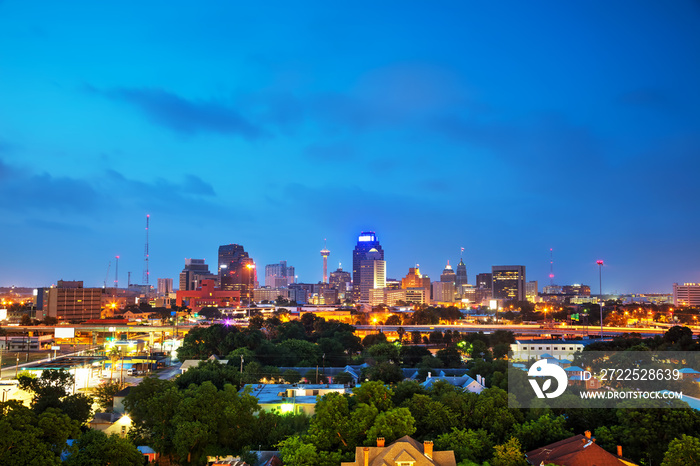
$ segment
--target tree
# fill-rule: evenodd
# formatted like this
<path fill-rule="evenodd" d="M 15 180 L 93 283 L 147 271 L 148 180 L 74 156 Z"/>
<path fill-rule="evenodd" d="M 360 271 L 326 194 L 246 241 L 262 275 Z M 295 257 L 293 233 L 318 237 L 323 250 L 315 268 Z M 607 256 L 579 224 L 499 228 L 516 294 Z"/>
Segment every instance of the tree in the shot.
<path fill-rule="evenodd" d="M 299 436 L 295 435 L 288 438 L 277 445 L 279 450 L 280 456 L 284 464 L 296 465 L 297 466 L 315 466 L 320 464 L 320 458 L 316 447 L 312 444 L 303 442 Z"/>
<path fill-rule="evenodd" d="M 91 413 L 92 398 L 82 394 L 67 395 L 74 384 L 74 377 L 63 369 L 58 370 L 45 370 L 40 377 L 18 376 L 18 387 L 33 394 L 32 403 L 32 409 L 39 414 L 50 408 L 58 408 L 81 424 L 87 422 Z"/>
<path fill-rule="evenodd" d="M 333 379 L 334 383 L 345 384 L 347 384 L 353 382 L 354 380 L 353 376 L 349 373 L 344 371 L 337 374 Z"/>
<path fill-rule="evenodd" d="M 359 403 L 363 403 L 376 406 L 379 411 L 385 411 L 392 408 L 392 390 L 381 382 L 375 381 L 372 381 L 361 384 L 353 389 L 353 399 Z"/>
<path fill-rule="evenodd" d="M 301 379 L 301 375 L 298 371 L 290 369 L 288 369 L 282 373 L 282 377 L 285 381 L 285 382 L 290 384 L 294 384 L 298 383 Z"/>
<path fill-rule="evenodd" d="M 452 428 L 451 432 L 440 435 L 435 442 L 435 450 L 440 451 L 454 451 L 457 462 L 469 460 L 479 464 L 487 460 L 491 454 L 493 447 L 485 430 L 481 429 L 477 430 Z"/>
<path fill-rule="evenodd" d="M 33 323 L 31 317 L 27 314 L 23 314 L 21 317 L 20 321 L 20 325 L 23 326 L 29 326 L 33 325 Z"/>
<path fill-rule="evenodd" d="M 376 445 L 376 439 L 383 436 L 388 444 L 404 436 L 413 434 L 416 430 L 415 425 L 415 421 L 408 409 L 404 407 L 400 407 L 379 413 L 372 426 L 367 432 L 367 438 L 365 442 L 366 445 Z"/>
<path fill-rule="evenodd" d="M 397 325 L 401 325 L 401 317 L 395 314 L 391 314 L 387 319 L 386 318 L 385 325 L 389 325 L 393 326 Z"/>
<path fill-rule="evenodd" d="M 398 327 L 396 331 L 399 339 L 399 343 L 402 343 L 403 341 L 403 337 L 406 333 L 406 330 L 402 327 Z"/>
<path fill-rule="evenodd" d="M 79 433 L 78 423 L 56 409 L 49 409 L 38 415 L 34 412 L 17 401 L 13 400 L 0 404 L 0 464 L 23 466 L 28 465 L 61 465 L 59 456 L 65 445 L 67 439 Z"/>
<path fill-rule="evenodd" d="M 128 440 L 115 435 L 108 436 L 100 430 L 89 429 L 78 438 L 73 447 L 72 452 L 64 464 L 67 466 L 100 466 L 109 464 L 111 466 L 130 466 L 143 464 L 144 458 L 137 448 Z"/>
<path fill-rule="evenodd" d="M 98 404 L 105 412 L 111 412 L 113 408 L 114 395 L 127 385 L 116 382 L 109 381 L 99 385 L 93 390 L 93 396 L 95 397 Z"/>
<path fill-rule="evenodd" d="M 683 434 L 680 438 L 675 439 L 670 442 L 669 447 L 664 456 L 661 466 L 689 465 L 694 464 L 700 464 L 700 439 Z"/>
<path fill-rule="evenodd" d="M 515 437 L 511 437 L 509 441 L 504 444 L 498 445 L 494 447 L 494 455 L 490 463 L 493 466 L 527 466 L 527 462 L 524 458 L 524 454 L 522 451 L 520 443 Z"/>
<path fill-rule="evenodd" d="M 381 381 L 387 384 L 393 384 L 402 381 L 404 378 L 403 372 L 399 366 L 390 362 L 382 362 L 378 364 L 373 365 L 363 371 L 363 376 L 372 381 Z"/>
<path fill-rule="evenodd" d="M 565 428 L 566 420 L 564 416 L 560 416 L 554 417 L 549 414 L 544 414 L 538 418 L 522 424 L 517 424 L 513 432 L 515 437 L 520 441 L 522 446 L 525 451 L 531 450 L 543 445 L 547 445 L 572 436 L 574 434 Z"/>

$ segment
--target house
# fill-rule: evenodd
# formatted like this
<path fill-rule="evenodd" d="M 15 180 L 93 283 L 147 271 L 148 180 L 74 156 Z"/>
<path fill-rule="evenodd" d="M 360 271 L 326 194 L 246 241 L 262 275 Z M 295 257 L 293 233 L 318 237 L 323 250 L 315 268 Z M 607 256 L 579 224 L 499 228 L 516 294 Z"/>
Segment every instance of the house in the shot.
<path fill-rule="evenodd" d="M 229 360 L 223 360 L 219 359 L 219 357 L 215 355 L 211 355 L 210 357 L 205 360 L 201 360 L 197 359 L 193 360 L 184 360 L 180 367 L 181 373 L 182 375 L 189 369 L 193 367 L 197 367 L 201 362 L 206 361 L 216 361 L 223 365 L 227 365 Z"/>
<path fill-rule="evenodd" d="M 240 394 L 247 390 L 251 393 L 250 394 L 258 399 L 258 403 L 263 410 L 268 412 L 289 413 L 304 413 L 311 416 L 315 413 L 315 408 L 317 400 L 317 396 L 322 396 L 328 393 L 335 392 L 343 394 L 350 392 L 344 384 L 248 384 L 241 389 Z"/>
<path fill-rule="evenodd" d="M 456 466 L 454 451 L 433 451 L 433 441 L 426 441 L 421 444 L 409 436 L 405 436 L 386 446 L 384 444 L 384 438 L 377 438 L 377 447 L 356 447 L 355 462 L 342 462 L 340 466 L 383 466 L 388 465 L 411 466 Z"/>
<path fill-rule="evenodd" d="M 429 376 L 421 385 L 427 389 L 431 388 L 437 381 L 443 381 L 452 385 L 473 393 L 481 393 L 485 388 L 485 380 L 482 376 L 478 375 L 476 380 L 465 374 L 460 376 L 452 376 L 440 375 L 435 377 Z"/>
<path fill-rule="evenodd" d="M 628 460 L 622 458 L 622 448 L 618 446 L 616 455 L 611 454 L 595 443 L 595 439 L 591 439 L 591 431 L 586 431 L 584 435 L 578 435 L 547 445 L 526 453 L 526 459 L 529 464 L 538 466 L 545 464 L 550 464 L 562 466 L 587 466 L 591 465 L 602 466 L 637 466 Z"/>

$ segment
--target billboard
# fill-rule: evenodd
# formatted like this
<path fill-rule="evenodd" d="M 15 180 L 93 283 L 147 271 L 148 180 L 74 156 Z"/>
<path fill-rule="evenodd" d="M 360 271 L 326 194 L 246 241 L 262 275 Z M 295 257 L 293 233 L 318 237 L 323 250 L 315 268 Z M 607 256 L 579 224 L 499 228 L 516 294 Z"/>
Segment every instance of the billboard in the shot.
<path fill-rule="evenodd" d="M 74 338 L 75 336 L 75 330 L 74 328 L 64 327 L 56 327 L 55 330 L 55 338 Z"/>

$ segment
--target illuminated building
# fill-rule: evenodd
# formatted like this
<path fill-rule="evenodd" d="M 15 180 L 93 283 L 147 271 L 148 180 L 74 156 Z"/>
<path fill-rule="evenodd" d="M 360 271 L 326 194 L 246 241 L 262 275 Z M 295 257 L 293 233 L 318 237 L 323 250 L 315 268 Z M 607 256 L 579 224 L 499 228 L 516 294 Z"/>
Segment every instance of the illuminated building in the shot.
<path fill-rule="evenodd" d="M 204 279 L 213 279 L 218 281 L 218 276 L 209 272 L 209 268 L 204 259 L 185 259 L 185 266 L 179 277 L 179 290 L 196 290 Z"/>
<path fill-rule="evenodd" d="M 450 265 L 448 259 L 447 264 L 440 277 L 440 282 L 449 282 L 453 284 L 453 287 L 456 283 L 456 277 L 457 277 L 454 271 Z"/>
<path fill-rule="evenodd" d="M 378 260 L 384 261 L 384 252 L 374 232 L 363 232 L 359 235 L 357 244 L 353 251 L 353 296 L 356 301 L 361 298 L 361 284 L 363 281 L 363 271 L 361 267 L 361 261 L 368 259 L 367 255 L 373 250 L 376 252 L 375 257 L 378 257 Z M 364 281 L 369 284 L 369 279 L 365 279 Z M 367 291 L 367 299 L 369 294 Z"/>
<path fill-rule="evenodd" d="M 432 282 L 432 301 L 435 303 L 450 303 L 454 302 L 455 291 L 455 287 L 453 283 L 449 281 L 442 281 L 438 282 Z"/>
<path fill-rule="evenodd" d="M 83 288 L 83 281 L 65 281 L 59 280 L 56 287 L 44 289 L 47 302 L 45 303 L 46 309 L 45 315 L 56 318 L 60 321 L 68 321 L 83 322 L 90 319 L 99 319 L 101 315 L 101 301 L 103 290 L 102 288 Z"/>
<path fill-rule="evenodd" d="M 525 266 L 492 266 L 492 295 L 493 299 L 497 299 L 523 301 L 525 300 Z"/>
<path fill-rule="evenodd" d="M 182 306 L 185 302 L 195 313 L 205 307 L 235 307 L 240 305 L 240 292 L 237 290 L 225 290 L 215 287 L 216 282 L 213 280 L 203 280 L 199 289 L 195 290 L 180 290 L 176 292 L 177 306 Z"/>
<path fill-rule="evenodd" d="M 572 285 L 566 285 L 562 287 L 562 293 L 566 295 L 581 296 L 590 296 L 591 294 L 590 286 L 578 284 Z"/>
<path fill-rule="evenodd" d="M 466 265 L 464 263 L 461 258 L 456 270 L 456 280 L 455 282 L 456 286 L 467 285 L 468 281 Z"/>
<path fill-rule="evenodd" d="M 252 301 L 252 290 L 257 282 L 256 275 L 256 268 L 254 262 L 245 251 L 242 245 L 234 244 L 220 245 L 218 252 L 218 271 L 220 279 L 220 286 L 222 290 L 236 290 L 241 292 L 241 297 L 248 301 Z"/>
<path fill-rule="evenodd" d="M 172 293 L 173 289 L 173 278 L 157 278 L 157 290 L 159 296 L 166 296 L 171 293 Z"/>
<path fill-rule="evenodd" d="M 272 288 L 279 288 L 286 287 L 295 282 L 295 268 L 291 266 L 288 266 L 286 261 L 280 261 L 280 264 L 271 264 L 265 266 L 265 285 Z"/>
<path fill-rule="evenodd" d="M 700 284 L 696 283 L 686 283 L 682 285 L 675 283 L 673 285 L 673 298 L 674 306 L 700 306 Z"/>
<path fill-rule="evenodd" d="M 430 289 L 430 281 L 429 277 L 421 274 L 418 267 L 413 268 L 409 268 L 408 274 L 401 280 L 401 285 L 402 289 L 415 288 L 423 288 Z"/>
<path fill-rule="evenodd" d="M 380 295 L 376 292 L 371 293 L 371 290 L 382 290 L 386 287 L 386 264 L 381 253 L 376 249 L 372 248 L 365 254 L 365 258 L 360 261 L 360 282 L 359 286 L 360 296 L 360 302 L 369 303 L 373 305 L 380 304 L 383 300 L 383 290 L 381 298 L 376 298 Z M 372 293 L 373 299 L 369 299 Z M 376 303 L 377 299 L 381 300 Z"/>
<path fill-rule="evenodd" d="M 329 281 L 330 285 L 337 290 L 339 299 L 343 300 L 346 298 L 346 294 L 348 290 L 352 289 L 352 280 L 351 275 L 348 271 L 343 271 L 340 263 L 338 269 L 330 274 Z"/>
<path fill-rule="evenodd" d="M 538 295 L 538 281 L 530 281 L 525 284 L 525 289 L 526 299 L 530 302 L 536 302 Z"/>
<path fill-rule="evenodd" d="M 478 289 L 492 289 L 492 273 L 481 273 L 476 275 L 476 285 Z"/>

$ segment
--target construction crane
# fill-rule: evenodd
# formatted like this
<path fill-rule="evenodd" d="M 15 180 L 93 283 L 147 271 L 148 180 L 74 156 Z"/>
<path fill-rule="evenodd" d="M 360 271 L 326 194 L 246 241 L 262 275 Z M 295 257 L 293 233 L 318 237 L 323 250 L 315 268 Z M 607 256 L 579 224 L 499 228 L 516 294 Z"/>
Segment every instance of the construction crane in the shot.
<path fill-rule="evenodd" d="M 108 267 L 103 284 L 103 288 L 107 289 L 106 288 L 106 283 L 109 276 L 109 274 L 111 266 L 111 261 L 110 259 L 108 266 Z"/>

